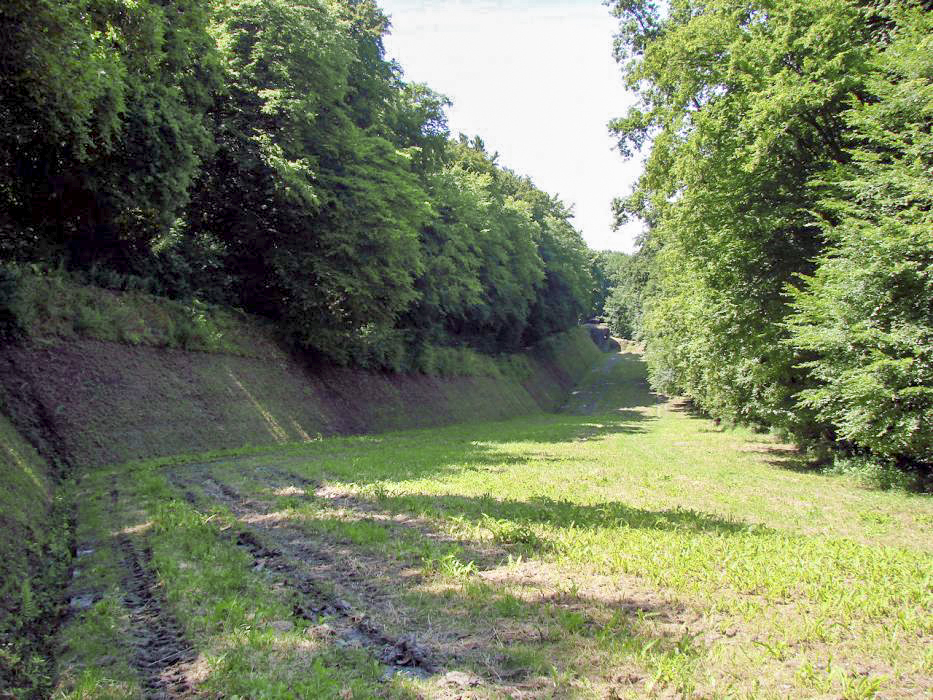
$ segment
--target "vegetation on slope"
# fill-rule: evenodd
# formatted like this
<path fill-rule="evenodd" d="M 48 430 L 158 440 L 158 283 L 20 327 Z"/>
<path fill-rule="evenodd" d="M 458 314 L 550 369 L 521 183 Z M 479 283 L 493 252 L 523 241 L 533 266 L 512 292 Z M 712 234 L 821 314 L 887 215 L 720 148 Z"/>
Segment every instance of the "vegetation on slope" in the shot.
<path fill-rule="evenodd" d="M 88 472 L 80 493 L 79 547 L 89 551 L 72 591 L 94 597 L 94 606 L 69 622 L 60 692 L 65 697 L 128 697 L 141 688 L 196 687 L 203 693 L 275 698 L 302 694 L 324 698 L 506 697 L 607 698 L 734 696 L 759 697 L 926 698 L 933 675 L 929 591 L 931 502 L 927 497 L 853 489 L 850 481 L 802 470 L 796 452 L 745 430 L 725 431 L 648 391 L 644 363 L 632 354 L 610 356 L 588 376 L 564 413 L 422 431 L 330 439 L 287 448 L 136 464 Z M 147 609 L 175 621 L 174 654 L 163 666 L 146 667 L 145 634 L 135 627 L 144 607 L 125 593 L 125 568 L 135 560 L 152 576 Z"/>
<path fill-rule="evenodd" d="M 0 558 L 0 690 L 5 694 L 27 697 L 34 693 L 49 692 L 54 675 L 49 636 L 56 626 L 61 604 L 61 587 L 70 556 L 66 525 L 67 516 L 60 499 L 55 497 L 54 475 L 46 462 L 16 431 L 6 418 L 0 415 Z"/>
<path fill-rule="evenodd" d="M 268 318 L 302 348 L 337 363 L 401 371 L 419 366 L 421 354 L 437 348 L 466 347 L 489 353 L 513 352 L 576 323 L 590 308 L 592 287 L 586 249 L 565 205 L 498 164 L 479 138 L 450 139 L 445 119 L 446 99 L 424 86 L 406 83 L 382 48 L 389 21 L 373 1 L 320 0 L 143 0 L 131 3 L 110 0 L 16 1 L 0 8 L 6 40 L 0 50 L 0 118 L 11 127 L 0 132 L 0 258 L 59 265 L 95 280 L 144 280 L 146 290 L 186 301 L 194 298 L 235 307 Z"/>
<path fill-rule="evenodd" d="M 220 307 L 182 304 L 135 291 L 117 292 L 79 285 L 60 272 L 45 274 L 19 269 L 7 324 L 30 336 L 30 344 L 7 347 L 0 357 L 0 409 L 14 418 L 18 428 L 57 460 L 55 469 L 0 415 L 0 639 L 0 695 L 21 698 L 48 697 L 57 676 L 55 665 L 61 658 L 71 671 L 87 660 L 111 656 L 105 683 L 92 673 L 68 680 L 92 697 L 129 697 L 139 692 L 132 669 L 132 648 L 145 647 L 153 662 L 169 654 L 162 633 L 127 642 L 152 619 L 128 619 L 128 605 L 155 585 L 148 573 L 147 550 L 135 554 L 98 545 L 120 533 L 104 533 L 116 499 L 100 502 L 97 483 L 64 478 L 85 467 L 196 450 L 320 440 L 322 434 L 378 431 L 538 412 L 561 404 L 571 386 L 601 354 L 582 327 L 550 336 L 525 353 L 491 357 L 463 347 L 435 349 L 420 370 L 443 377 L 409 376 L 335 368 L 313 375 L 282 352 L 256 320 Z M 75 587 L 63 597 L 69 579 L 79 578 L 123 591 L 101 606 L 95 593 Z M 61 622 L 79 614 L 82 621 L 56 637 Z M 164 352 L 152 348 L 179 347 L 200 352 Z M 126 557 L 137 563 L 127 578 Z"/>
<path fill-rule="evenodd" d="M 623 280 L 611 297 L 625 313 L 613 313 L 617 330 L 634 320 L 636 335 L 646 342 L 653 385 L 663 392 L 687 394 L 714 417 L 781 431 L 819 455 L 833 448 L 858 459 L 895 466 L 919 476 L 930 475 L 933 414 L 933 194 L 930 110 L 933 72 L 929 2 L 873 3 L 798 0 L 783 3 L 675 0 L 664 13 L 656 2 L 609 2 L 620 23 L 616 54 L 641 102 L 613 124 L 623 154 L 647 151 L 646 168 L 631 195 L 617 202 L 619 217 L 639 216 L 650 225 L 637 256 L 646 273 Z"/>
<path fill-rule="evenodd" d="M 95 279 L 96 284 L 87 284 L 87 276 L 69 274 L 59 269 L 49 269 L 34 265 L 8 265 L 0 270 L 3 287 L 0 309 L 6 320 L 0 327 L 0 332 L 13 337 L 24 337 L 38 343 L 54 343 L 69 339 L 86 338 L 137 345 L 229 354 L 261 358 L 279 357 L 281 353 L 269 324 L 232 309 L 194 299 L 181 301 L 155 296 L 135 287 L 145 288 L 144 279 L 105 273 L 114 290 L 100 286 L 103 280 Z"/>

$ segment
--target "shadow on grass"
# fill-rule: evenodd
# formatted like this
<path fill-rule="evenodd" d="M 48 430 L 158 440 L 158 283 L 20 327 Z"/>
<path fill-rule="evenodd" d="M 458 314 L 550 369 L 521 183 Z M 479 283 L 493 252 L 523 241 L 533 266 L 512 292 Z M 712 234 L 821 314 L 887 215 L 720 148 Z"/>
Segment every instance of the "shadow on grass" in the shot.
<path fill-rule="evenodd" d="M 524 425 L 514 422 L 491 425 L 476 425 L 473 434 L 475 442 L 532 442 L 554 444 L 621 435 L 647 433 L 646 424 L 658 419 L 657 417 L 635 410 L 620 408 L 610 413 L 584 415 L 560 414 L 550 414 L 535 422 L 523 421 Z M 499 427 L 509 427 L 508 434 L 503 434 Z"/>
<path fill-rule="evenodd" d="M 712 420 L 712 416 L 696 404 L 691 398 L 683 397 L 669 403 L 669 409 L 674 412 L 686 414 L 691 417 L 699 419 Z"/>
<path fill-rule="evenodd" d="M 541 496 L 532 497 L 526 501 L 496 498 L 487 494 L 481 497 L 416 495 L 393 496 L 389 495 L 357 499 L 368 510 L 381 508 L 393 513 L 404 512 L 449 518 L 463 518 L 478 524 L 491 518 L 526 525 L 536 524 L 567 528 L 571 527 L 591 529 L 602 528 L 625 528 L 667 531 L 707 532 L 721 534 L 747 533 L 749 526 L 744 522 L 727 520 L 692 510 L 676 509 L 654 511 L 632 507 L 618 501 L 587 505 Z"/>
<path fill-rule="evenodd" d="M 454 649 L 446 669 L 475 671 L 485 679 L 484 689 L 498 697 L 524 697 L 522 690 L 534 697 L 572 697 L 578 680 L 602 678 L 607 670 L 622 678 L 631 689 L 644 692 L 648 685 L 657 684 L 660 689 L 687 691 L 693 686 L 693 671 L 697 662 L 708 652 L 706 647 L 689 634 L 679 634 L 654 623 L 678 619 L 680 611 L 660 603 L 621 599 L 610 602 L 577 593 L 558 592 L 529 599 L 515 595 L 508 587 L 482 580 L 468 580 L 440 592 L 417 591 L 418 602 L 429 615 L 443 613 L 445 626 L 462 636 L 466 650 Z M 617 657 L 611 668 L 600 668 L 593 658 Z M 620 666 L 628 672 L 619 674 Z"/>
<path fill-rule="evenodd" d="M 796 450 L 787 448 L 776 448 L 769 452 L 769 459 L 765 459 L 765 464 L 780 469 L 799 473 L 816 474 L 825 473 L 830 465 L 825 462 L 803 454 Z"/>
<path fill-rule="evenodd" d="M 250 510 L 250 519 L 280 553 L 298 566 L 308 566 L 321 589 L 357 602 L 346 614 L 392 624 L 392 634 L 424 646 L 439 675 L 453 670 L 478 674 L 477 684 L 503 698 L 519 690 L 547 690 L 559 698 L 571 693 L 577 678 L 598 677 L 605 671 L 592 663 L 594 650 L 624 657 L 630 671 L 628 684 L 654 683 L 684 691 L 690 687 L 694 665 L 707 651 L 693 636 L 679 632 L 684 610 L 656 596 L 636 597 L 621 590 L 602 595 L 581 591 L 542 567 L 532 581 L 521 571 L 503 570 L 511 552 L 538 548 L 527 540 L 484 553 L 471 542 L 456 541 L 439 524 L 424 520 L 402 521 L 385 516 L 414 507 L 437 506 L 444 515 L 483 519 L 490 517 L 509 518 L 516 524 L 542 522 L 596 526 L 607 524 L 662 528 L 687 526 L 704 530 L 719 525 L 696 513 L 643 511 L 615 504 L 586 507 L 546 498 L 531 499 L 527 504 L 484 497 L 340 499 L 341 510 L 355 510 L 361 519 L 374 518 L 396 533 L 396 537 L 353 539 L 346 517 L 317 516 L 303 525 L 303 520 L 270 522 L 278 507 L 243 494 L 240 503 Z M 486 570 L 499 572 L 496 579 L 478 575 L 474 563 Z M 412 576 L 412 568 L 421 565 L 422 574 Z M 292 573 L 284 586 L 294 586 Z M 366 570 L 362 579 L 351 572 Z M 295 488 L 307 486 L 296 479 Z"/>
<path fill-rule="evenodd" d="M 559 460 L 536 446 L 599 440 L 615 436 L 647 433 L 646 425 L 657 418 L 635 410 L 621 410 L 612 414 L 593 416 L 548 414 L 495 423 L 466 424 L 428 431 L 411 431 L 375 436 L 344 438 L 300 445 L 286 449 L 239 456 L 222 457 L 206 462 L 192 462 L 185 466 L 191 471 L 208 465 L 237 472 L 266 469 L 274 472 L 284 470 L 307 479 L 344 481 L 350 483 L 365 484 L 386 480 L 435 478 L 467 471 L 499 471 L 503 468 L 533 462 L 539 467 L 549 463 L 559 465 Z"/>

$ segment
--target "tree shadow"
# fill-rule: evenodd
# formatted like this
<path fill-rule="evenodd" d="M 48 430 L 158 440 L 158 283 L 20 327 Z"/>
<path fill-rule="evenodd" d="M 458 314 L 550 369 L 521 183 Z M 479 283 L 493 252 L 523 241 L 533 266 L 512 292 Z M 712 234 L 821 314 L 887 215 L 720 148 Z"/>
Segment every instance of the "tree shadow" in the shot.
<path fill-rule="evenodd" d="M 697 405 L 694 400 L 688 397 L 681 397 L 672 401 L 668 405 L 670 410 L 677 413 L 682 413 L 695 418 L 708 419 L 712 418 L 708 413 Z"/>
<path fill-rule="evenodd" d="M 767 465 L 784 470 L 800 473 L 820 474 L 824 472 L 828 466 L 826 462 L 799 452 L 795 449 L 783 447 L 776 447 L 768 451 L 769 458 L 764 460 Z"/>
<path fill-rule="evenodd" d="M 501 425 L 510 427 L 509 435 L 503 442 L 516 442 L 531 441 L 549 444 L 555 444 L 627 434 L 647 433 L 646 424 L 658 418 L 640 411 L 621 408 L 613 412 L 595 415 L 557 414 L 548 414 L 537 421 L 508 422 Z M 476 441 L 484 442 L 485 425 L 476 425 Z M 494 428 L 489 433 L 492 442 L 499 441 L 497 426 L 490 426 Z"/>
<path fill-rule="evenodd" d="M 646 424 L 658 418 L 636 410 L 621 410 L 611 414 L 588 416 L 561 414 L 546 414 L 507 421 L 450 426 L 442 429 L 406 431 L 384 435 L 366 435 L 291 445 L 244 455 L 236 455 L 189 463 L 191 469 L 208 465 L 239 472 L 261 468 L 274 471 L 284 469 L 302 478 L 326 479 L 365 484 L 401 478 L 410 479 L 439 477 L 467 471 L 497 471 L 532 461 L 539 467 L 548 464 L 560 465 L 560 456 L 548 454 L 544 446 L 599 440 L 615 436 L 647 433 Z M 398 455 L 394 460 L 387 455 Z"/>
<path fill-rule="evenodd" d="M 490 494 L 474 497 L 451 495 L 436 496 L 432 495 L 410 494 L 398 496 L 381 494 L 373 497 L 362 496 L 347 500 L 355 500 L 367 510 L 382 508 L 390 513 L 440 514 L 446 517 L 470 521 L 474 524 L 482 524 L 491 518 L 523 525 L 543 525 L 566 528 L 570 527 L 591 529 L 608 528 L 623 528 L 719 534 L 740 534 L 749 532 L 749 524 L 740 521 L 724 519 L 689 509 L 650 510 L 632 507 L 620 502 L 609 502 L 586 505 L 544 496 L 536 496 L 524 501 L 496 498 Z"/>
<path fill-rule="evenodd" d="M 677 689 L 690 686 L 690 665 L 709 652 L 706 646 L 678 625 L 683 611 L 674 605 L 623 597 L 608 602 L 586 594 L 563 591 L 519 596 L 515 587 L 481 580 L 465 581 L 439 592 L 417 591 L 418 602 L 433 613 L 443 613 L 445 626 L 457 632 L 449 636 L 460 639 L 451 646 L 445 669 L 478 673 L 482 689 L 499 697 L 565 697 L 574 695 L 573 678 L 604 677 L 607 671 L 622 678 L 621 683 L 644 694 L 649 686 Z M 680 659 L 684 667 L 680 677 L 662 677 L 661 668 L 674 666 Z M 615 657 L 614 667 L 600 668 L 597 658 Z"/>
<path fill-rule="evenodd" d="M 498 552 L 483 551 L 482 543 L 453 538 L 441 524 L 427 519 L 401 520 L 390 516 L 401 505 L 401 511 L 440 505 L 445 514 L 469 519 L 510 518 L 517 523 L 545 522 L 562 525 L 716 529 L 725 525 L 699 513 L 632 509 L 618 504 L 583 506 L 547 498 L 533 498 L 527 503 L 483 497 L 339 499 L 340 510 L 355 509 L 358 517 L 381 523 L 392 532 L 388 539 L 368 538 L 361 542 L 345 535 L 346 514 L 316 513 L 305 531 L 302 518 L 275 522 L 277 503 L 257 501 L 243 494 L 252 516 L 242 527 L 262 528 L 281 556 L 312 573 L 315 585 L 342 603 L 345 616 L 389 624 L 390 635 L 423 647 L 436 671 L 433 680 L 443 685 L 471 675 L 479 689 L 507 697 L 520 690 L 552 688 L 559 694 L 572 691 L 571 678 L 604 673 L 592 660 L 593 645 L 627 660 L 627 684 L 640 687 L 659 680 L 659 670 L 682 664 L 684 675 L 707 648 L 683 630 L 687 609 L 656 594 L 619 587 L 610 590 L 571 586 L 557 571 L 529 559 L 515 569 L 511 554 L 528 543 L 490 546 Z M 447 562 L 452 556 L 462 567 L 454 572 L 431 566 L 431 561 Z M 661 687 L 690 681 L 685 677 L 661 677 Z M 398 548 L 396 542 L 423 541 L 428 547 Z M 289 573 L 282 585 L 293 589 L 297 576 L 287 567 Z M 308 489 L 308 482 L 295 478 L 290 484 L 297 490 Z M 280 470 L 275 476 L 280 485 L 289 485 L 288 474 Z M 347 571 L 368 571 L 365 577 L 350 575 Z"/>

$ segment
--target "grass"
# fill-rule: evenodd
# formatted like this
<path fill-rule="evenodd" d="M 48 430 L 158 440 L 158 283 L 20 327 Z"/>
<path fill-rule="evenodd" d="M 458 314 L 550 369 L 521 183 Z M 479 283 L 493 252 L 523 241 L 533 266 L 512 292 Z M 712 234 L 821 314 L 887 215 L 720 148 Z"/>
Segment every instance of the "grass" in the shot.
<path fill-rule="evenodd" d="M 637 354 L 614 355 L 587 376 L 563 412 L 508 421 L 320 441 L 279 450 L 250 450 L 92 470 L 81 483 L 79 536 L 95 543 L 101 569 L 73 586 L 97 586 L 102 602 L 73 618 L 65 632 L 73 647 L 93 651 L 95 643 L 131 635 L 120 600 L 112 537 L 121 532 L 149 545 L 166 608 L 178 619 L 197 656 L 183 670 L 201 694 L 250 697 L 547 697 L 926 698 L 933 683 L 933 502 L 928 496 L 860 488 L 850 478 L 806 471 L 791 448 L 743 430 L 724 430 L 649 392 Z M 95 652 L 64 660 L 59 697 L 108 697 L 115 687 L 133 688 L 132 664 L 109 651 L 106 665 L 94 661 Z M 360 643 L 349 631 L 355 618 L 371 620 L 393 641 L 412 636 L 433 660 L 433 673 L 388 673 L 377 645 Z M 268 566 L 238 545 L 234 534 L 246 530 L 288 564 L 288 570 Z M 309 594 L 305 582 L 314 583 L 315 596 L 347 605 L 349 614 L 326 609 L 311 619 L 296 613 Z M 112 490 L 119 491 L 119 508 L 109 507 Z"/>
<path fill-rule="evenodd" d="M 50 343 L 65 339 L 86 338 L 139 346 L 151 346 L 272 359 L 282 355 L 271 328 L 259 319 L 231 309 L 195 300 L 182 302 L 152 295 L 138 289 L 113 290 L 82 283 L 78 278 L 58 269 L 44 269 L 39 266 L 9 266 L 0 267 L 0 275 L 7 285 L 0 300 L 0 316 L 7 313 L 22 334 L 39 343 Z"/>
<path fill-rule="evenodd" d="M 290 347 L 282 332 L 270 322 L 235 309 L 192 299 L 183 302 L 145 292 L 146 284 L 128 285 L 125 276 L 100 270 L 88 275 L 72 274 L 60 269 L 8 264 L 0 266 L 0 335 L 12 329 L 34 342 L 48 344 L 81 338 L 113 342 L 134 346 L 150 346 L 282 361 Z M 456 376 L 489 377 L 520 382 L 533 379 L 540 363 L 551 363 L 573 378 L 592 364 L 597 353 L 585 330 L 576 328 L 543 339 L 528 353 L 487 355 L 467 347 L 424 346 L 413 356 L 403 343 L 397 350 L 395 361 L 382 361 L 374 357 L 358 357 L 355 366 L 448 377 Z M 88 281 L 105 282 L 110 275 L 122 280 L 123 285 L 97 286 Z"/>
<path fill-rule="evenodd" d="M 69 559 L 66 525 L 67 510 L 61 500 L 55 497 L 51 468 L 0 413 L 0 531 L 3 535 L 0 539 L 0 696 L 6 690 L 24 696 L 46 692 L 51 684 L 52 670 L 47 638 L 57 619 L 60 595 L 59 584 Z"/>

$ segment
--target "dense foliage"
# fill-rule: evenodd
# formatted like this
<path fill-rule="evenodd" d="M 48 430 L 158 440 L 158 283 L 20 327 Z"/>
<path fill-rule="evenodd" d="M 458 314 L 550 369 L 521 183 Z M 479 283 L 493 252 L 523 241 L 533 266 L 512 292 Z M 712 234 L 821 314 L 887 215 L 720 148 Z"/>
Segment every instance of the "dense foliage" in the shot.
<path fill-rule="evenodd" d="M 899 29 L 883 52 L 872 61 L 866 85 L 873 99 L 860 102 L 843 115 L 856 141 L 850 161 L 828 175 L 832 188 L 823 203 L 825 234 L 831 245 L 819 260 L 819 268 L 793 291 L 795 314 L 791 316 L 792 344 L 813 354 L 807 365 L 813 386 L 800 393 L 801 402 L 815 411 L 819 419 L 833 426 L 840 439 L 891 458 L 933 464 L 933 130 L 933 13 L 911 12 L 897 15 Z"/>
<path fill-rule="evenodd" d="M 617 258 L 618 262 L 612 276 L 613 284 L 606 297 L 604 308 L 605 319 L 614 335 L 631 339 L 639 337 L 642 323 L 642 314 L 643 302 L 648 289 L 651 258 L 647 248 L 642 247 L 633 255 Z"/>
<path fill-rule="evenodd" d="M 593 251 L 590 255 L 590 270 L 593 282 L 592 299 L 592 316 L 601 317 L 605 312 L 606 302 L 613 289 L 619 282 L 619 272 L 625 266 L 629 256 L 624 253 L 613 251 Z"/>
<path fill-rule="evenodd" d="M 101 277 L 101 272 L 148 277 L 150 286 L 174 297 L 195 297 L 231 304 L 276 320 L 298 345 L 331 361 L 397 369 L 419 368 L 436 347 L 467 345 L 488 352 L 510 351 L 574 324 L 590 310 L 592 290 L 588 253 L 565 205 L 499 165 L 479 139 L 449 139 L 444 110 L 448 101 L 423 85 L 407 84 L 383 52 L 388 20 L 372 0 L 134 0 L 14 0 L 0 6 L 0 119 L 0 255 L 9 260 L 54 262 Z"/>
<path fill-rule="evenodd" d="M 686 393 L 714 416 L 782 430 L 809 447 L 836 446 L 908 467 L 930 468 L 933 302 L 931 199 L 931 12 L 917 3 L 884 4 L 810 0 L 736 2 L 732 0 L 672 0 L 662 12 L 653 1 L 619 0 L 608 3 L 621 22 L 616 51 L 628 84 L 640 97 L 640 103 L 612 125 L 624 154 L 647 151 L 646 169 L 632 193 L 617 203 L 619 216 L 640 216 L 650 227 L 642 250 L 648 275 L 618 295 L 649 291 L 621 301 L 646 344 L 653 384 L 662 391 Z"/>

